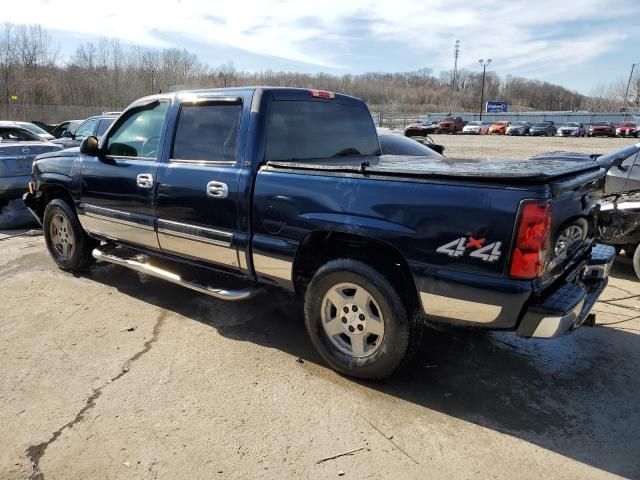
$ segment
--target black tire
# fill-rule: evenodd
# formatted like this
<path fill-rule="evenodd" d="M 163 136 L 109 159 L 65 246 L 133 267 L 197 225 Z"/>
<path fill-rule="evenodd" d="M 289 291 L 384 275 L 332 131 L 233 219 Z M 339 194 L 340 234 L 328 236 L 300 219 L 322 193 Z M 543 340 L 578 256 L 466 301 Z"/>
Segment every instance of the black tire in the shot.
<path fill-rule="evenodd" d="M 388 377 L 398 368 L 409 360 L 418 348 L 422 338 L 422 324 L 417 313 L 408 310 L 402 299 L 387 279 L 375 269 L 363 262 L 351 259 L 337 259 L 327 263 L 318 270 L 309 285 L 305 295 L 305 323 L 312 342 L 319 353 L 334 370 L 353 377 L 378 380 Z M 333 341 L 323 328 L 323 312 L 336 312 L 335 322 L 339 322 L 338 316 L 343 317 L 342 311 L 326 305 L 333 305 L 324 297 L 332 288 L 345 283 L 361 287 L 373 298 L 375 310 L 379 309 L 384 329 L 381 342 L 377 343 L 380 337 L 363 332 L 369 336 L 362 340 L 365 344 L 373 338 L 371 346 L 372 353 L 357 357 L 344 352 L 336 345 L 336 338 L 350 339 L 347 329 L 352 327 L 344 325 L 346 318 L 341 319 L 340 328 L 345 328 L 345 332 L 332 336 Z M 367 304 L 367 310 L 372 311 Z"/>
<path fill-rule="evenodd" d="M 634 270 L 639 280 L 640 278 L 640 248 L 636 248 L 633 257 L 633 264 Z"/>
<path fill-rule="evenodd" d="M 83 229 L 74 210 L 65 200 L 55 199 L 48 203 L 45 209 L 43 221 L 43 229 L 45 241 L 50 254 L 57 265 L 63 270 L 76 271 L 84 269 L 96 261 L 91 254 L 93 249 L 98 245 L 97 241 L 90 238 Z M 62 237 L 62 248 L 66 243 L 67 249 L 61 248 L 57 240 Z M 57 223 L 62 220 L 66 222 L 59 230 Z"/>

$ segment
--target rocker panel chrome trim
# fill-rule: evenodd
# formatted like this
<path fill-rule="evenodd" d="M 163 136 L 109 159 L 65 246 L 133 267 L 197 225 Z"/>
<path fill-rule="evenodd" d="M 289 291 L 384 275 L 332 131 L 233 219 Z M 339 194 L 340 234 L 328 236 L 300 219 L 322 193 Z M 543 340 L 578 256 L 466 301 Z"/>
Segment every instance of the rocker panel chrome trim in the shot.
<path fill-rule="evenodd" d="M 469 322 L 484 324 L 493 322 L 497 320 L 502 310 L 503 306 L 465 300 L 424 292 L 420 292 L 420 297 L 424 313 L 430 315 Z"/>
<path fill-rule="evenodd" d="M 270 277 L 273 277 L 290 282 L 292 281 L 292 272 L 293 262 L 289 260 L 285 260 L 262 254 L 253 253 L 253 263 L 256 273 Z"/>

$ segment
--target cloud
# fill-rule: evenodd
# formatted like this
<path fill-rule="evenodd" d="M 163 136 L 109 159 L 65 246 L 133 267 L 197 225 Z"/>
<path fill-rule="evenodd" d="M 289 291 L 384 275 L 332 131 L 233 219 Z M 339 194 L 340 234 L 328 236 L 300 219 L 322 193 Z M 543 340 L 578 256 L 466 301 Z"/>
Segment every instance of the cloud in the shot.
<path fill-rule="evenodd" d="M 171 46 L 156 32 L 167 32 L 201 44 L 220 45 L 258 54 L 345 72 L 353 68 L 354 59 L 363 60 L 357 65 L 368 70 L 385 70 L 386 58 L 376 58 L 375 53 L 390 45 L 411 53 L 416 60 L 416 68 L 427 65 L 437 70 L 450 68 L 454 39 L 461 39 L 463 52 L 460 65 L 477 68 L 476 59 L 491 57 L 496 67 L 503 71 L 522 72 L 549 72 L 586 62 L 610 50 L 627 35 L 616 30 L 585 28 L 590 22 L 602 27 L 615 22 L 636 8 L 634 0 L 618 0 L 615 8 L 604 8 L 601 0 L 581 0 L 577 8 L 574 2 L 559 2 L 555 0 L 539 0 L 508 2 L 501 0 L 476 0 L 469 2 L 416 1 L 356 0 L 246 0 L 242 2 L 199 0 L 140 1 L 122 0 L 85 0 L 81 2 L 22 0 L 19 8 L 3 10 L 5 20 L 17 23 L 40 23 L 48 29 L 69 34 L 90 36 L 101 35 L 117 37 L 126 42 L 162 47 Z"/>

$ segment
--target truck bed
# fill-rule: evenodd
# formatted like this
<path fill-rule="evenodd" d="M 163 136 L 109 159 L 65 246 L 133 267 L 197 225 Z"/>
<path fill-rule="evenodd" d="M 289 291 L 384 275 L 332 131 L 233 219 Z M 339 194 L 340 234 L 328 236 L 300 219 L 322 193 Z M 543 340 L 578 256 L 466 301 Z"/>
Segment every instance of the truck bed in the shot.
<path fill-rule="evenodd" d="M 490 159 L 486 160 L 446 158 L 441 159 L 424 157 L 384 155 L 375 157 L 347 157 L 299 161 L 269 161 L 267 166 L 276 169 L 288 169 L 345 173 L 360 173 L 405 176 L 457 178 L 471 178 L 477 181 L 496 181 L 534 183 L 546 183 L 553 180 L 558 180 L 591 171 L 599 171 L 597 163 L 583 160 L 567 159 L 514 160 Z"/>

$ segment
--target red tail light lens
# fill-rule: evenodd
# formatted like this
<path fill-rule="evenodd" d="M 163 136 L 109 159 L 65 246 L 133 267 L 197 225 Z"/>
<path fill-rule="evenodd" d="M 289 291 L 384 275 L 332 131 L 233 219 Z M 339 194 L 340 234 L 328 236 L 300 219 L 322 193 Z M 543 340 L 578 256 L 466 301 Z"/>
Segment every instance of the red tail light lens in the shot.
<path fill-rule="evenodd" d="M 535 279 L 542 275 L 545 265 L 551 227 L 551 217 L 550 204 L 546 202 L 532 201 L 526 201 L 521 205 L 517 235 L 512 255 L 510 272 L 511 276 L 526 279 Z"/>

